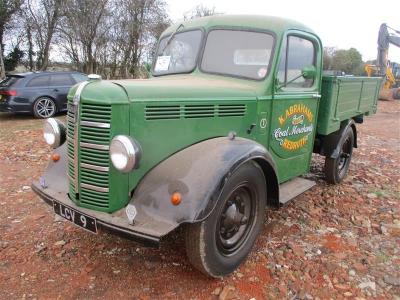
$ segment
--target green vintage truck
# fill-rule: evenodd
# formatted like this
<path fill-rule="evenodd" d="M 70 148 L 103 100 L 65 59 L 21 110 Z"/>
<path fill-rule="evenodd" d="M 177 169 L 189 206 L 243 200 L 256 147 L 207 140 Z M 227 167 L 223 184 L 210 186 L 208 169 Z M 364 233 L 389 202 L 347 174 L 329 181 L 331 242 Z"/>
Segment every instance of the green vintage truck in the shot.
<path fill-rule="evenodd" d="M 67 124 L 49 118 L 44 126 L 44 139 L 55 149 L 44 175 L 32 185 L 37 194 L 53 207 L 55 213 L 95 234 L 100 229 L 111 231 L 152 246 L 159 244 L 161 239 L 180 226 L 184 227 L 188 259 L 198 269 L 211 277 L 220 277 L 231 273 L 245 260 L 265 222 L 265 209 L 278 207 L 313 186 L 314 182 L 300 177 L 309 171 L 312 152 L 326 156 L 325 169 L 327 182 L 338 184 L 348 171 L 353 149 L 357 144 L 356 123 L 362 123 L 364 116 L 376 113 L 381 78 L 342 76 L 323 76 L 322 71 L 323 49 L 319 38 L 312 30 L 295 21 L 273 17 L 224 15 L 196 19 L 172 26 L 163 33 L 158 44 L 150 79 L 105 81 L 96 75 L 69 90 Z"/>

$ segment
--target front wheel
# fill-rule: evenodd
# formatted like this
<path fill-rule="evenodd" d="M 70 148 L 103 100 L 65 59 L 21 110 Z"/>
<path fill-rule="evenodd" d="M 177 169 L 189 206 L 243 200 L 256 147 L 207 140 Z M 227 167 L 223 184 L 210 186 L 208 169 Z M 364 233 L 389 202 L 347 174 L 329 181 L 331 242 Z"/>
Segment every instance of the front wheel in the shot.
<path fill-rule="evenodd" d="M 186 232 L 186 249 L 187 255 L 192 265 L 205 274 L 212 277 L 220 277 L 225 276 L 231 273 L 245 260 L 251 249 L 264 223 L 265 215 L 266 198 L 267 196 L 265 178 L 262 169 L 254 162 L 248 162 L 237 169 L 229 179 L 224 188 L 214 210 L 208 218 L 201 222 L 188 225 Z"/>
<path fill-rule="evenodd" d="M 55 103 L 52 98 L 46 97 L 39 97 L 35 102 L 33 108 L 33 112 L 35 117 L 38 118 L 49 118 L 54 116 L 56 112 L 56 107 Z"/>
<path fill-rule="evenodd" d="M 325 173 L 326 181 L 332 184 L 337 184 L 341 182 L 347 175 L 351 160 L 354 144 L 354 134 L 352 128 L 348 128 L 343 138 L 340 143 L 340 151 L 338 157 L 334 158 L 326 157 L 325 162 Z"/>

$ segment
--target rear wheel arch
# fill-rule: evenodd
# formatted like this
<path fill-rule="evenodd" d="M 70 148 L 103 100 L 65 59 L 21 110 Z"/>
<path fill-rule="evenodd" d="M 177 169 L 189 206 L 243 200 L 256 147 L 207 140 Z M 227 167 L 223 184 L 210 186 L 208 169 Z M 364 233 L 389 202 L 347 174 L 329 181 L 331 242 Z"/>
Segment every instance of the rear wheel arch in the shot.
<path fill-rule="evenodd" d="M 357 145 L 357 131 L 356 126 L 354 122 L 352 122 L 351 125 L 350 125 L 353 131 L 354 139 L 354 148 L 355 148 L 359 147 Z"/>
<path fill-rule="evenodd" d="M 357 131 L 354 119 L 349 119 L 341 123 L 340 129 L 328 135 L 320 137 L 321 144 L 318 147 L 317 153 L 318 153 L 326 157 L 336 158 L 340 151 L 339 146 L 340 145 L 344 135 L 350 127 L 353 132 L 354 136 L 354 148 L 357 148 Z"/>
<path fill-rule="evenodd" d="M 325 178 L 327 182 L 333 184 L 337 184 L 341 182 L 347 175 L 349 168 L 352 156 L 354 145 L 355 138 L 353 128 L 348 126 L 343 133 L 343 137 L 339 141 L 338 146 L 340 149 L 338 156 L 325 158 L 325 165 L 324 170 L 325 174 Z"/>

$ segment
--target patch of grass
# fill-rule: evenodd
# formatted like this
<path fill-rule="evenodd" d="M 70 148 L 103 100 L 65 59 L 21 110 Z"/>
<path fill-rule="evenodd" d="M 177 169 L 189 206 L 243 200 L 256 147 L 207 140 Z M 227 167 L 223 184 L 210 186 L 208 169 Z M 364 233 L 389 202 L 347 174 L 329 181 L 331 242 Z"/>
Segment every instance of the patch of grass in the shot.
<path fill-rule="evenodd" d="M 400 191 L 396 190 L 391 186 L 384 186 L 384 187 L 380 189 L 372 188 L 368 189 L 369 194 L 370 193 L 373 193 L 379 197 L 380 198 L 391 198 L 400 199 Z"/>

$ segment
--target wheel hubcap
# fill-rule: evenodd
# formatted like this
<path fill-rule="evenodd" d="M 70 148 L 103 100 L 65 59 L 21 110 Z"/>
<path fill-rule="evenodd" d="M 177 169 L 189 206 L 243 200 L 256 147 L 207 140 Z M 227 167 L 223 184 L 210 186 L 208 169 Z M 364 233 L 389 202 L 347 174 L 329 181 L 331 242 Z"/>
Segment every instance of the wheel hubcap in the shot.
<path fill-rule="evenodd" d="M 38 101 L 36 108 L 37 112 L 40 117 L 46 118 L 51 116 L 54 114 L 55 108 L 54 104 L 50 99 L 44 98 L 39 100 Z"/>
<path fill-rule="evenodd" d="M 217 236 L 217 244 L 219 248 L 224 255 L 228 255 L 232 254 L 238 250 L 246 239 L 254 223 L 255 205 L 255 193 L 248 186 L 244 185 L 234 190 L 228 199 L 221 213 L 217 227 L 218 231 Z"/>

